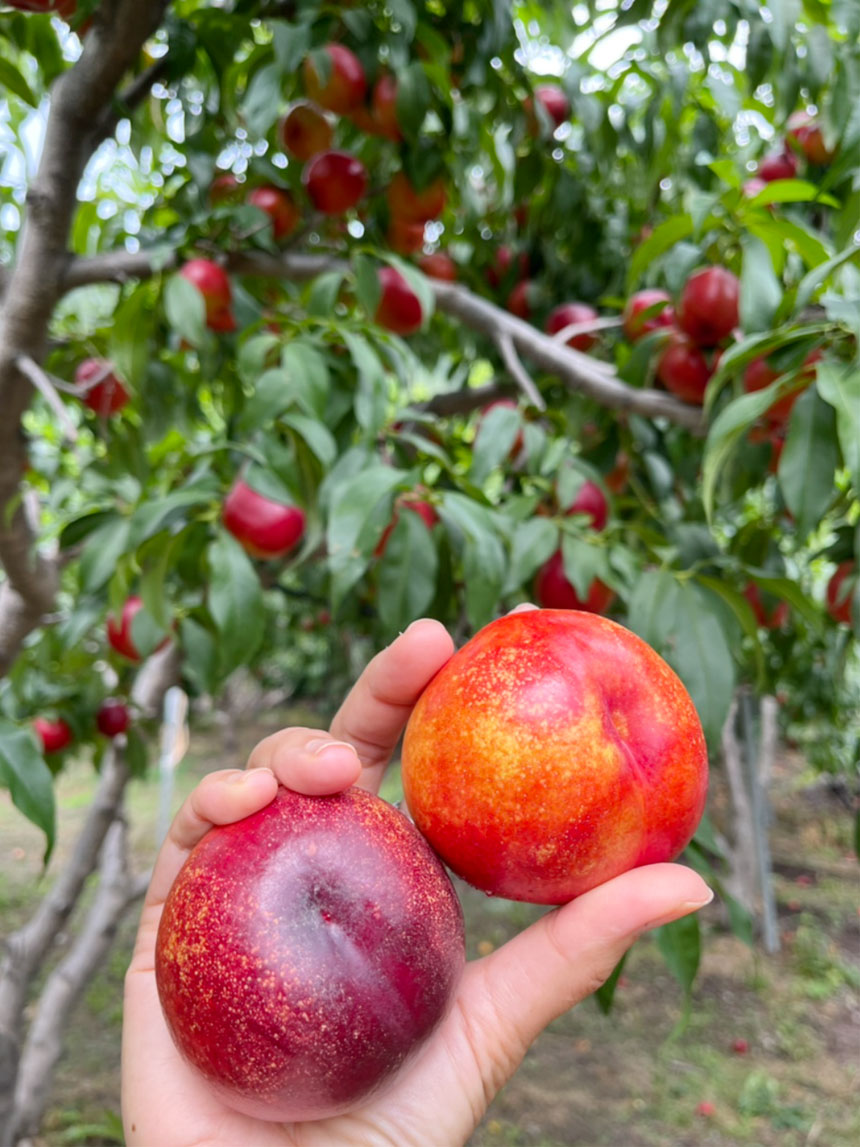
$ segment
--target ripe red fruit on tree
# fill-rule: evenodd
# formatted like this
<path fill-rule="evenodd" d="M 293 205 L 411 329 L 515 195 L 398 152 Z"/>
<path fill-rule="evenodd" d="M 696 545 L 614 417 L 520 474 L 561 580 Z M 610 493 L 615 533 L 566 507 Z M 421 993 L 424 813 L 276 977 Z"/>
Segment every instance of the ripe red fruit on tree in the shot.
<path fill-rule="evenodd" d="M 702 405 L 708 382 L 712 375 L 713 371 L 701 350 L 688 335 L 681 331 L 673 330 L 657 361 L 657 376 L 668 390 L 684 401 L 698 405 Z"/>
<path fill-rule="evenodd" d="M 555 335 L 569 325 L 589 323 L 598 318 L 598 312 L 592 307 L 586 304 L 575 302 L 557 305 L 548 315 L 545 326 L 546 334 Z M 565 344 L 581 351 L 587 351 L 597 342 L 597 334 L 588 332 L 572 335 Z"/>
<path fill-rule="evenodd" d="M 609 506 L 605 495 L 599 486 L 591 480 L 586 480 L 580 488 L 570 506 L 566 511 L 566 515 L 583 514 L 588 515 L 591 519 L 591 526 L 596 531 L 602 531 L 606 526 L 608 518 Z"/>
<path fill-rule="evenodd" d="M 275 186 L 263 186 L 255 188 L 249 192 L 246 202 L 262 211 L 269 216 L 272 222 L 272 233 L 275 240 L 283 239 L 296 228 L 300 220 L 300 213 L 294 201 L 288 192 Z"/>
<path fill-rule="evenodd" d="M 386 196 L 390 213 L 393 217 L 406 222 L 426 222 L 438 217 L 444 209 L 447 196 L 444 181 L 439 177 L 420 190 L 416 189 L 403 172 L 397 171 L 387 189 Z"/>
<path fill-rule="evenodd" d="M 386 266 L 379 269 L 378 274 L 381 292 L 374 319 L 379 325 L 394 333 L 405 336 L 413 334 L 420 329 L 423 321 L 423 314 L 419 298 L 403 275 L 394 267 Z"/>
<path fill-rule="evenodd" d="M 547 561 L 537 573 L 534 585 L 534 594 L 537 602 L 543 609 L 562 610 L 576 610 L 596 614 L 602 614 L 608 609 L 615 597 L 614 591 L 597 578 L 591 584 L 585 599 L 581 598 L 564 573 L 563 552 L 559 548 Z"/>
<path fill-rule="evenodd" d="M 542 84 L 535 87 L 534 92 L 535 98 L 546 112 L 553 126 L 553 130 L 557 128 L 570 117 L 571 107 L 568 98 L 559 86 L 552 84 Z M 532 100 L 529 96 L 524 103 L 529 129 L 532 134 L 539 134 L 539 124 Z"/>
<path fill-rule="evenodd" d="M 55 13 L 68 20 L 75 14 L 77 7 L 77 0 L 4 0 L 9 7 L 22 11 L 32 13 Z"/>
<path fill-rule="evenodd" d="M 530 280 L 522 280 L 514 286 L 507 299 L 506 307 L 509 312 L 526 321 L 531 313 L 530 297 L 532 284 Z"/>
<path fill-rule="evenodd" d="M 538 610 L 509 615 L 489 624 L 446 663 L 423 692 L 406 727 L 402 755 L 404 794 L 415 823 L 442 859 L 460 876 L 487 893 L 538 903 L 563 903 L 633 867 L 674 859 L 689 842 L 704 810 L 707 784 L 707 751 L 699 718 L 683 684 L 658 654 L 628 629 L 590 613 L 561 610 Z"/>
<path fill-rule="evenodd" d="M 271 559 L 285 555 L 301 540 L 305 527 L 305 513 L 297 506 L 276 501 L 259 493 L 242 480 L 238 478 L 226 498 L 222 510 L 222 521 L 226 529 L 237 539 L 248 554 L 256 558 Z"/>
<path fill-rule="evenodd" d="M 762 599 L 759 588 L 755 582 L 749 582 L 743 592 L 753 611 L 757 622 L 760 627 L 772 630 L 782 628 L 787 622 L 791 613 L 787 602 L 779 601 L 769 610 Z"/>
<path fill-rule="evenodd" d="M 826 601 L 828 612 L 835 621 L 848 625 L 852 625 L 852 600 L 856 586 L 855 565 L 853 561 L 848 560 L 840 563 L 828 582 L 826 593 Z"/>
<path fill-rule="evenodd" d="M 739 279 L 724 267 L 717 266 L 700 269 L 692 274 L 683 288 L 678 308 L 678 324 L 700 346 L 711 347 L 723 340 L 739 325 Z"/>
<path fill-rule="evenodd" d="M 788 130 L 787 138 L 796 145 L 808 161 L 812 164 L 822 166 L 830 163 L 834 157 L 835 151 L 827 146 L 820 126 L 814 117 L 805 111 L 799 110 L 790 116 L 787 124 Z"/>
<path fill-rule="evenodd" d="M 408 509 L 417 514 L 425 524 L 430 531 L 438 520 L 438 515 L 434 506 L 423 498 L 419 492 L 414 491 L 408 494 L 401 495 L 396 499 L 392 518 L 382 535 L 374 551 L 374 556 L 378 558 L 384 554 L 390 537 L 398 521 L 400 508 Z"/>
<path fill-rule="evenodd" d="M 319 73 L 312 56 L 306 57 L 303 67 L 305 89 L 309 98 L 323 108 L 341 115 L 348 113 L 364 102 L 366 90 L 366 75 L 360 60 L 348 47 L 330 42 L 323 49 L 329 58 L 328 77 L 324 79 Z"/>
<path fill-rule="evenodd" d="M 115 373 L 111 363 L 104 360 L 92 358 L 83 361 L 75 371 L 75 384 L 80 389 L 81 402 L 102 417 L 107 417 L 121 411 L 130 400 L 130 395 Z"/>
<path fill-rule="evenodd" d="M 743 1038 L 736 1038 L 732 1044 L 732 1050 L 735 1054 L 742 1055 L 746 1055 L 749 1049 L 749 1044 L 747 1040 Z"/>
<path fill-rule="evenodd" d="M 442 281 L 453 282 L 457 280 L 458 276 L 457 266 L 453 259 L 445 252 L 440 251 L 422 256 L 418 261 L 419 268 L 426 276 Z"/>
<path fill-rule="evenodd" d="M 608 489 L 615 494 L 621 493 L 626 487 L 629 479 L 630 467 L 630 459 L 626 451 L 621 450 L 617 453 L 613 468 L 604 476 L 604 481 Z"/>
<path fill-rule="evenodd" d="M 304 162 L 317 154 L 330 148 L 333 136 L 332 126 L 322 110 L 309 101 L 302 100 L 293 104 L 281 121 L 279 128 L 279 136 L 284 150 L 293 157 Z"/>
<path fill-rule="evenodd" d="M 649 288 L 637 292 L 630 296 L 625 305 L 622 317 L 622 328 L 625 336 L 631 343 L 655 330 L 674 325 L 675 315 L 669 294 L 662 290 Z M 642 316 L 653 308 L 653 313 Z"/>
<path fill-rule="evenodd" d="M 387 241 L 392 250 L 400 254 L 408 255 L 417 252 L 423 246 L 425 225 L 421 222 L 414 223 L 401 220 L 397 218 L 391 218 L 386 235 Z"/>
<path fill-rule="evenodd" d="M 71 728 L 62 718 L 52 719 L 37 717 L 32 721 L 32 727 L 42 743 L 43 752 L 47 754 L 59 752 L 68 746 L 73 741 L 73 734 Z"/>
<path fill-rule="evenodd" d="M 231 172 L 224 172 L 214 178 L 209 188 L 209 198 L 210 204 L 215 205 L 237 201 L 241 191 L 241 185 L 235 175 Z"/>
<path fill-rule="evenodd" d="M 324 214 L 339 215 L 356 206 L 366 192 L 368 179 L 365 167 L 353 154 L 344 151 L 330 150 L 317 154 L 305 167 L 302 178 L 309 196 L 315 207 Z"/>
<path fill-rule="evenodd" d="M 403 138 L 397 118 L 397 100 L 398 88 L 396 79 L 391 74 L 385 73 L 378 78 L 373 88 L 371 99 L 372 117 L 372 122 L 375 133 L 385 137 L 395 142 L 399 142 Z"/>
<path fill-rule="evenodd" d="M 485 273 L 486 279 L 491 288 L 498 289 L 506 279 L 514 262 L 514 251 L 507 245 L 502 245 L 497 248 L 493 261 L 487 268 Z M 529 268 L 529 260 L 528 253 L 523 251 L 517 255 L 517 273 L 522 277 L 528 276 Z"/>
<path fill-rule="evenodd" d="M 778 179 L 791 179 L 796 176 L 798 164 L 796 157 L 790 150 L 784 151 L 767 155 L 762 159 L 757 168 L 757 177 L 767 183 Z"/>
<path fill-rule="evenodd" d="M 462 912 L 447 873 L 412 824 L 392 806 L 359 788 L 324 797 L 305 796 L 281 787 L 271 804 L 241 821 L 211 829 L 190 855 L 167 897 L 156 940 L 156 979 L 163 1013 L 179 1051 L 228 1105 L 255 1118 L 275 1121 L 318 1120 L 356 1108 L 383 1090 L 432 1033 L 446 1013 L 465 961 Z"/>
<path fill-rule="evenodd" d="M 223 333 L 236 330 L 236 322 L 231 310 L 232 302 L 232 290 L 229 277 L 222 267 L 211 260 L 203 258 L 195 258 L 185 263 L 180 270 L 180 275 L 194 285 L 202 294 L 205 306 L 206 324 L 211 330 Z"/>
<path fill-rule="evenodd" d="M 123 605 L 119 621 L 111 613 L 107 618 L 107 637 L 109 645 L 118 653 L 132 663 L 139 663 L 142 659 L 142 655 L 135 645 L 132 636 L 132 627 L 133 619 L 143 607 L 143 601 L 139 596 L 131 595 Z M 158 650 L 162 649 L 168 642 L 169 638 L 165 637 L 158 646 Z"/>
<path fill-rule="evenodd" d="M 811 384 L 815 376 L 815 364 L 822 356 L 822 350 L 816 349 L 808 354 L 804 360 L 803 367 L 797 378 L 797 388 L 776 401 L 766 412 L 766 419 L 774 426 L 783 426 L 788 420 L 794 405 L 802 392 Z M 744 389 L 748 393 L 764 389 L 781 376 L 781 372 L 771 367 L 766 357 L 760 356 L 751 361 L 746 367 L 743 378 Z"/>
<path fill-rule="evenodd" d="M 108 699 L 102 703 L 96 715 L 97 728 L 104 736 L 112 738 L 126 732 L 130 724 L 130 715 L 126 704 L 119 700 Z"/>

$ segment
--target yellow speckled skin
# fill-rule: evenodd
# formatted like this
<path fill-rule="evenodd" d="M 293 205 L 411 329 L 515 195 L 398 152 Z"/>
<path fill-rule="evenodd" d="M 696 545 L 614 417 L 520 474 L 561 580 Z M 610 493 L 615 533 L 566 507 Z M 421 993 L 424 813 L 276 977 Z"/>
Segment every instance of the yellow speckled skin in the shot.
<path fill-rule="evenodd" d="M 170 891 L 161 920 L 156 945 L 156 977 L 162 1009 L 178 1049 L 233 1108 L 258 1118 L 279 1121 L 318 1119 L 348 1111 L 380 1089 L 429 1036 L 445 1014 L 464 963 L 464 934 L 461 908 L 448 876 L 414 826 L 394 807 L 358 788 L 328 797 L 308 797 L 280 787 L 273 803 L 244 820 L 211 830 L 193 850 Z"/>
<path fill-rule="evenodd" d="M 564 903 L 631 867 L 675 858 L 690 840 L 704 810 L 707 787 L 707 751 L 699 718 L 684 686 L 662 657 L 627 629 L 595 614 L 570 610 L 539 610 L 507 616 L 488 625 L 451 658 L 425 689 L 406 728 L 402 757 L 404 793 L 416 825 L 451 869 L 478 889 L 507 898 L 547 904 Z"/>

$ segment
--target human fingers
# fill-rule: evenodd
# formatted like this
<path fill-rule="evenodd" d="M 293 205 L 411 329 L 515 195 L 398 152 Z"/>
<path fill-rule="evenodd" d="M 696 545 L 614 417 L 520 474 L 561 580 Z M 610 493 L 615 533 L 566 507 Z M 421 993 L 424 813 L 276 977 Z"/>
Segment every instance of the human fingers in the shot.
<path fill-rule="evenodd" d="M 331 734 L 317 729 L 302 727 L 291 727 L 277 732 L 259 742 L 251 752 L 247 765 L 248 769 L 268 768 L 282 785 L 307 795 L 326 795 L 342 791 L 357 782 L 361 773 L 361 763 L 353 745 L 345 741 L 338 741 Z"/>
<path fill-rule="evenodd" d="M 276 795 L 277 781 L 271 769 L 261 768 L 248 772 L 238 769 L 227 769 L 215 771 L 205 776 L 184 802 L 173 821 L 156 860 L 145 902 L 146 906 L 163 903 L 188 854 L 209 829 L 216 825 L 229 824 L 247 817 L 269 803 Z"/>
<path fill-rule="evenodd" d="M 701 877 L 688 868 L 673 864 L 659 864 L 635 869 L 609 881 L 559 909 L 547 914 L 494 953 L 469 966 L 461 997 L 466 1022 L 465 1035 L 480 1068 L 483 1084 L 491 1094 L 514 1072 L 534 1039 L 551 1021 L 599 988 L 640 933 L 680 918 L 706 905 L 714 896 Z"/>
<path fill-rule="evenodd" d="M 337 712 L 331 726 L 332 736 L 354 746 L 363 766 L 363 773 L 357 784 L 374 792 L 378 789 L 385 768 L 417 700 L 430 680 L 454 652 L 453 640 L 441 624 L 431 619 L 421 619 L 413 623 L 393 642 L 372 659 Z"/>

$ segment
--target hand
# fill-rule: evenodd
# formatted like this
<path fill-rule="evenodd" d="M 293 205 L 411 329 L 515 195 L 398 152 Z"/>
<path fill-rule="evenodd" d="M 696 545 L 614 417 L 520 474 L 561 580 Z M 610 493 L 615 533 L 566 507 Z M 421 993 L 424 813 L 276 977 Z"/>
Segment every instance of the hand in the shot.
<path fill-rule="evenodd" d="M 154 978 L 155 937 L 165 898 L 188 853 L 212 825 L 233 823 L 271 802 L 279 783 L 308 794 L 331 794 L 355 784 L 375 792 L 410 713 L 423 688 L 454 651 L 451 639 L 441 624 L 426 619 L 415 623 L 370 663 L 335 717 L 329 735 L 305 728 L 290 728 L 265 739 L 252 751 L 247 771 L 223 770 L 206 776 L 180 809 L 158 857 L 144 907 L 134 954 L 126 979 L 123 1044 L 123 1114 L 127 1147 L 455 1147 L 466 1142 L 495 1094 L 518 1067 L 532 1041 L 548 1023 L 598 988 L 639 933 L 688 914 L 710 901 L 711 892 L 697 874 L 676 864 L 659 864 L 627 872 L 550 913 L 490 955 L 467 965 L 448 1017 L 390 1089 L 353 1112 L 327 1120 L 289 1125 L 261 1122 L 227 1108 L 178 1055 L 163 1019 Z"/>

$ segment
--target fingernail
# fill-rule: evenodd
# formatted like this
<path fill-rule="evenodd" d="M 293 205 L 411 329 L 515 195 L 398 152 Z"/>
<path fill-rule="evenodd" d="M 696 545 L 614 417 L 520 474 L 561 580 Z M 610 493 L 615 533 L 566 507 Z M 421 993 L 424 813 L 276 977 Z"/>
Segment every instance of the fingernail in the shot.
<path fill-rule="evenodd" d="M 709 895 L 704 899 L 681 902 L 675 909 L 650 922 L 641 929 L 643 933 L 673 922 L 695 911 L 702 909 L 713 901 L 715 892 L 708 888 Z"/>
<path fill-rule="evenodd" d="M 348 750 L 355 755 L 355 750 L 353 746 L 346 742 L 318 738 L 312 740 L 307 743 L 307 749 L 314 755 L 319 757 L 325 754 L 327 750 Z"/>

